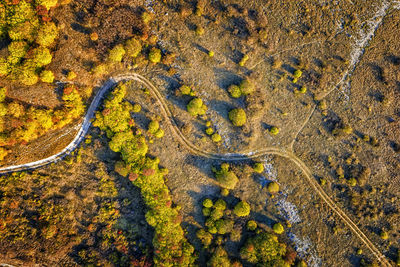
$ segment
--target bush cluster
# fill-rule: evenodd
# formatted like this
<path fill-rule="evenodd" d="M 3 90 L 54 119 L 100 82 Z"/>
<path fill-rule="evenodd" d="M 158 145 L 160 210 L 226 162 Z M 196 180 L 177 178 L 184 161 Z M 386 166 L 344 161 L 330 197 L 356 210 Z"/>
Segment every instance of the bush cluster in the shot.
<path fill-rule="evenodd" d="M 228 163 L 223 163 L 220 168 L 219 170 L 215 169 L 213 169 L 216 179 L 222 188 L 226 188 L 226 189 L 230 190 L 234 189 L 239 180 L 236 175 L 233 171 L 229 170 L 230 167 Z"/>
<path fill-rule="evenodd" d="M 58 0 L 50 0 L 30 1 L 23 0 L 11 2 L 9 1 L 0 4 L 0 36 L 6 36 L 12 41 L 8 46 L 8 58 L 0 58 L 0 75 L 3 76 L 9 75 L 9 77 L 20 82 L 25 85 L 35 85 L 39 80 L 39 75 L 45 66 L 49 64 L 52 60 L 51 52 L 48 47 L 53 45 L 58 36 L 58 28 L 54 23 L 47 20 L 49 9 L 56 6 Z M 43 82 L 52 82 L 52 78 L 48 77 L 40 77 Z M 40 10 L 43 5 L 44 10 Z"/>
<path fill-rule="evenodd" d="M 239 217 L 244 217 L 249 215 L 251 209 L 249 204 L 245 201 L 240 201 L 234 208 L 234 214 Z"/>
<path fill-rule="evenodd" d="M 289 266 L 285 261 L 284 257 L 286 253 L 286 245 L 279 242 L 277 236 L 266 232 L 261 232 L 253 237 L 249 238 L 241 249 L 240 252 L 241 258 L 249 262 L 254 264 L 258 264 L 261 266 Z"/>
<path fill-rule="evenodd" d="M 205 114 L 207 110 L 207 106 L 203 103 L 202 99 L 198 98 L 193 98 L 187 105 L 187 110 L 191 116 L 196 117 L 199 115 L 203 115 Z"/>
<path fill-rule="evenodd" d="M 229 86 L 228 91 L 233 98 L 239 98 L 239 97 L 248 95 L 254 92 L 255 90 L 255 86 L 253 82 L 246 78 L 241 81 L 239 85 L 231 84 L 233 85 Z"/>
<path fill-rule="evenodd" d="M 51 130 L 59 129 L 70 123 L 77 118 L 81 117 L 84 112 L 85 107 L 76 86 L 69 86 L 65 88 L 62 96 L 63 104 L 61 108 L 53 109 L 37 108 L 33 106 L 28 106 L 17 101 L 7 101 L 6 97 L 6 88 L 0 88 L 0 116 L 0 159 L 4 158 L 7 154 L 7 147 L 19 143 L 27 143 L 41 136 Z M 12 121 L 12 123 L 6 125 L 4 121 Z"/>
<path fill-rule="evenodd" d="M 154 264 L 157 266 L 191 266 L 196 258 L 193 255 L 194 249 L 185 238 L 184 231 L 180 225 L 181 219 L 179 212 L 179 206 L 173 206 L 172 199 L 169 190 L 165 183 L 164 176 L 166 172 L 158 166 L 159 162 L 159 158 L 151 158 L 147 155 L 148 147 L 144 136 L 133 132 L 134 123 L 128 112 L 134 108 L 129 102 L 123 100 L 126 94 L 126 84 L 119 84 L 104 103 L 104 107 L 102 111 L 96 113 L 96 120 L 94 124 L 107 134 L 110 139 L 109 146 L 113 151 L 120 153 L 123 163 L 119 163 L 118 169 L 121 174 L 127 174 L 129 180 L 140 189 L 145 203 L 149 207 L 145 216 L 148 224 L 153 227 L 155 231 L 153 240 L 154 254 Z M 149 126 L 149 131 L 153 132 L 159 130 L 158 123 L 152 122 Z M 205 235 L 202 239 L 208 239 Z"/>

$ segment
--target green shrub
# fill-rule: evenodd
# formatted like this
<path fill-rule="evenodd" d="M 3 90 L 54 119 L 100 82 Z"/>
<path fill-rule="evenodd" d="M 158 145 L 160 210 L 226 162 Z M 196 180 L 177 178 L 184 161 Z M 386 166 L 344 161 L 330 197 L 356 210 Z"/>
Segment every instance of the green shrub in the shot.
<path fill-rule="evenodd" d="M 257 226 L 257 222 L 253 220 L 249 220 L 246 225 L 247 229 L 251 231 L 255 231 L 256 230 L 258 225 Z"/>
<path fill-rule="evenodd" d="M 224 213 L 223 210 L 218 209 L 214 209 L 211 211 L 210 218 L 211 220 L 215 221 L 223 217 Z"/>
<path fill-rule="evenodd" d="M 115 62 L 121 62 L 123 57 L 124 56 L 126 52 L 123 45 L 122 44 L 118 44 L 120 45 L 117 45 L 109 51 L 109 57 L 108 57 L 110 61 Z"/>
<path fill-rule="evenodd" d="M 0 87 L 0 104 L 2 101 L 3 103 L 6 97 L 7 89 L 6 87 Z"/>
<path fill-rule="evenodd" d="M 8 74 L 9 72 L 9 65 L 5 59 L 4 58 L 0 58 L 0 76 L 4 76 Z"/>
<path fill-rule="evenodd" d="M 210 227 L 208 228 L 208 232 L 212 234 L 216 234 L 217 232 L 217 230 L 215 226 Z"/>
<path fill-rule="evenodd" d="M 239 63 L 238 62 L 239 66 L 244 66 L 247 61 L 249 58 L 250 57 L 246 54 L 244 54 Z"/>
<path fill-rule="evenodd" d="M 148 126 L 148 132 L 152 134 L 155 134 L 160 127 L 159 124 L 159 122 L 154 120 L 150 122 Z"/>
<path fill-rule="evenodd" d="M 126 41 L 125 46 L 126 55 L 130 57 L 135 58 L 139 55 L 142 49 L 142 47 L 141 43 L 137 39 L 133 38 Z"/>
<path fill-rule="evenodd" d="M 66 76 L 67 80 L 71 80 L 70 81 L 75 79 L 77 78 L 77 74 L 73 71 L 72 70 L 68 71 L 68 72 Z"/>
<path fill-rule="evenodd" d="M 220 142 L 222 139 L 222 138 L 218 133 L 214 133 L 211 137 L 212 141 L 216 143 Z"/>
<path fill-rule="evenodd" d="M 142 13 L 141 16 L 142 21 L 146 24 L 150 23 L 154 16 L 152 16 L 154 15 L 150 13 L 145 11 L 145 12 Z"/>
<path fill-rule="evenodd" d="M 248 216 L 250 213 L 250 206 L 247 202 L 243 201 L 241 201 L 235 206 L 233 211 L 236 216 L 243 217 Z"/>
<path fill-rule="evenodd" d="M 297 79 L 301 77 L 302 75 L 302 71 L 300 70 L 295 70 L 293 74 L 294 78 Z"/>
<path fill-rule="evenodd" d="M 284 228 L 282 224 L 280 223 L 275 223 L 273 226 L 273 231 L 277 234 L 282 234 L 284 232 Z"/>
<path fill-rule="evenodd" d="M 242 95 L 248 95 L 255 91 L 255 86 L 253 82 L 252 82 L 248 79 L 243 79 L 239 85 L 239 87 L 241 91 Z"/>
<path fill-rule="evenodd" d="M 215 203 L 213 207 L 216 209 L 225 210 L 227 206 L 226 202 L 222 199 L 218 199 Z"/>
<path fill-rule="evenodd" d="M 9 55 L 7 59 L 8 63 L 13 65 L 19 63 L 21 60 L 25 55 L 29 47 L 29 45 L 24 41 L 13 41 L 8 45 L 8 49 Z"/>
<path fill-rule="evenodd" d="M 299 91 L 301 94 L 305 94 L 307 92 L 307 88 L 304 86 L 302 86 Z"/>
<path fill-rule="evenodd" d="M 218 234 L 219 234 L 223 235 L 232 231 L 233 229 L 234 222 L 233 220 L 225 219 L 227 220 L 221 219 L 220 219 L 215 222 L 215 226 L 217 230 Z"/>
<path fill-rule="evenodd" d="M 179 91 L 180 91 L 182 95 L 190 95 L 192 91 L 191 87 L 186 85 L 182 85 L 181 87 L 180 85 Z"/>
<path fill-rule="evenodd" d="M 220 170 L 214 170 L 216 178 L 221 187 L 228 189 L 234 189 L 239 180 L 234 172 L 229 170 L 229 164 L 222 164 Z"/>
<path fill-rule="evenodd" d="M 261 232 L 261 233 L 255 236 L 248 239 L 245 244 L 240 251 L 240 255 L 242 259 L 254 264 L 258 264 L 260 266 L 287 266 L 283 260 L 286 253 L 286 245 L 282 243 L 279 243 L 277 236 L 265 232 Z"/>
<path fill-rule="evenodd" d="M 209 234 L 211 233 L 205 231 L 204 229 L 201 229 L 196 232 L 197 239 L 198 237 L 202 243 L 204 247 L 208 247 L 211 243 L 213 238 L 212 234 Z"/>
<path fill-rule="evenodd" d="M 162 138 L 165 134 L 164 130 L 162 129 L 158 129 L 154 134 L 155 137 L 158 138 Z"/>
<path fill-rule="evenodd" d="M 197 26 L 195 31 L 196 35 L 201 36 L 205 33 L 205 29 L 201 26 L 199 26 L 201 25 Z"/>
<path fill-rule="evenodd" d="M 231 97 L 235 98 L 239 98 L 242 94 L 242 92 L 240 88 L 239 87 L 239 86 L 232 84 L 234 85 L 229 86 L 228 91 L 230 93 Z"/>
<path fill-rule="evenodd" d="M 220 191 L 221 196 L 225 196 L 225 197 L 229 195 L 229 190 L 225 188 L 221 188 L 221 193 Z"/>
<path fill-rule="evenodd" d="M 204 207 L 202 210 L 203 216 L 207 217 L 211 215 L 211 209 L 209 208 Z"/>
<path fill-rule="evenodd" d="M 231 121 L 233 125 L 238 127 L 242 126 L 246 123 L 247 117 L 246 119 L 246 114 L 244 110 L 240 108 L 238 108 L 231 110 L 229 113 L 229 118 Z"/>
<path fill-rule="evenodd" d="M 136 103 L 136 104 L 133 105 L 132 111 L 135 113 L 139 113 L 140 112 L 142 108 L 141 105 Z"/>
<path fill-rule="evenodd" d="M 302 260 L 298 262 L 296 266 L 297 267 L 307 267 L 307 265 L 305 261 L 303 260 Z"/>
<path fill-rule="evenodd" d="M 107 73 L 107 65 L 105 64 L 98 64 L 100 65 L 96 65 L 92 70 L 92 73 L 97 77 L 98 77 Z"/>
<path fill-rule="evenodd" d="M 150 50 L 149 55 L 149 60 L 153 63 L 159 63 L 161 60 L 161 50 L 157 48 L 154 48 L 154 47 Z"/>
<path fill-rule="evenodd" d="M 53 72 L 48 70 L 43 70 L 40 74 L 40 79 L 42 82 L 49 83 L 53 83 L 55 77 L 54 76 Z"/>
<path fill-rule="evenodd" d="M 214 129 L 210 127 L 211 128 L 207 128 L 206 130 L 206 134 L 208 135 L 212 135 L 214 133 Z"/>
<path fill-rule="evenodd" d="M 44 47 L 38 47 L 33 50 L 33 60 L 35 64 L 36 62 L 37 67 L 41 67 L 50 64 L 52 60 L 52 56 L 49 49 Z"/>
<path fill-rule="evenodd" d="M 230 233 L 230 240 L 234 242 L 239 242 L 241 240 L 242 234 L 241 228 L 237 227 L 235 227 Z M 232 267 L 242 267 L 242 265 L 238 262 L 234 263 L 233 263 Z"/>
<path fill-rule="evenodd" d="M 26 66 L 22 66 L 17 75 L 17 79 L 23 84 L 28 86 L 33 85 L 37 83 L 39 78 L 34 68 L 24 65 Z"/>
<path fill-rule="evenodd" d="M 126 177 L 128 175 L 129 171 L 129 169 L 123 161 L 117 161 L 115 165 L 115 166 L 114 170 L 119 174 L 122 176 Z"/>
<path fill-rule="evenodd" d="M 8 154 L 8 152 L 5 148 L 1 147 L 0 148 L 0 161 L 2 161 Z"/>
<path fill-rule="evenodd" d="M 36 0 L 37 4 L 46 7 L 47 10 L 56 6 L 58 2 L 58 0 Z"/>
<path fill-rule="evenodd" d="M 207 108 L 203 103 L 203 101 L 199 98 L 194 98 L 189 102 L 187 106 L 187 110 L 191 116 L 195 117 L 198 115 L 204 115 L 207 109 Z"/>
<path fill-rule="evenodd" d="M 269 131 L 271 135 L 275 135 L 274 136 L 278 134 L 279 132 L 279 128 L 275 126 L 274 126 L 272 127 L 271 127 L 270 131 Z"/>
<path fill-rule="evenodd" d="M 231 267 L 232 265 L 228 257 L 228 255 L 226 251 L 221 247 L 217 247 L 211 257 L 208 263 L 207 262 L 207 266 L 214 267 Z"/>
<path fill-rule="evenodd" d="M 37 43 L 41 46 L 47 47 L 53 44 L 58 35 L 58 30 L 56 25 L 52 22 L 48 22 L 40 26 L 36 39 L 36 43 Z"/>
<path fill-rule="evenodd" d="M 357 180 L 356 179 L 352 177 L 353 178 L 348 179 L 347 182 L 349 185 L 353 187 L 357 185 Z"/>
<path fill-rule="evenodd" d="M 255 163 L 253 168 L 254 172 L 258 173 L 262 173 L 264 170 L 264 165 L 262 163 L 258 162 L 256 163 Z"/>
<path fill-rule="evenodd" d="M 333 129 L 332 132 L 333 135 L 338 136 L 349 135 L 353 133 L 353 130 L 351 126 L 349 125 L 344 124 L 339 127 Z"/>
<path fill-rule="evenodd" d="M 209 208 L 213 207 L 213 203 L 211 199 L 208 198 L 204 200 L 202 204 L 203 204 L 203 207 L 208 208 Z"/>
<path fill-rule="evenodd" d="M 272 182 L 268 184 L 267 189 L 269 193 L 274 194 L 278 192 L 279 192 L 279 187 L 278 183 L 274 182 Z"/>
<path fill-rule="evenodd" d="M 0 117 L 2 117 L 6 115 L 9 111 L 8 112 L 9 107 L 4 103 L 0 103 Z"/>

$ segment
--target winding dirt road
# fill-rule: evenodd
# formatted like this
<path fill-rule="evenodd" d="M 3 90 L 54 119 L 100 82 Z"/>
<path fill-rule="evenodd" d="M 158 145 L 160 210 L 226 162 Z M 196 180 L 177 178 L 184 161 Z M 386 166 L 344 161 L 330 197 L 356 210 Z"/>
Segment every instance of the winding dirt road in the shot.
<path fill-rule="evenodd" d="M 11 172 L 23 171 L 37 168 L 59 161 L 72 152 L 81 142 L 91 126 L 91 121 L 105 94 L 108 91 L 119 82 L 133 80 L 142 83 L 151 93 L 157 100 L 160 106 L 162 114 L 165 118 L 173 134 L 176 138 L 190 153 L 211 159 L 226 161 L 238 161 L 256 158 L 271 154 L 287 158 L 293 162 L 301 169 L 310 185 L 321 198 L 342 220 L 373 254 L 382 266 L 391 266 L 388 260 L 379 250 L 357 226 L 335 203 L 325 192 L 316 180 L 314 179 L 311 171 L 292 151 L 277 147 L 268 147 L 255 151 L 236 153 L 220 154 L 206 151 L 199 148 L 192 144 L 183 134 L 180 130 L 164 98 L 158 89 L 148 80 L 144 77 L 136 73 L 132 73 L 121 74 L 113 77 L 103 84 L 90 105 L 77 134 L 70 144 L 60 152 L 47 158 L 25 164 L 0 168 L 0 174 L 5 174 Z"/>

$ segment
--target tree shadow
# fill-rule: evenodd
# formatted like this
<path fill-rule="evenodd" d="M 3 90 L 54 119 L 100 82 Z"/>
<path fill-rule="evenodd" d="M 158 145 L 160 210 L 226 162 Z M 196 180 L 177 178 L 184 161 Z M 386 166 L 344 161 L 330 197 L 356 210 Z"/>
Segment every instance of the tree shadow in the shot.
<path fill-rule="evenodd" d="M 382 67 L 381 67 L 375 63 L 369 63 L 368 66 L 372 69 L 372 73 L 373 73 L 375 77 L 379 82 L 386 83 Z"/>
<path fill-rule="evenodd" d="M 97 210 L 93 210 L 91 214 L 87 214 L 86 218 L 79 222 L 81 226 L 79 232 L 83 233 L 90 225 L 94 225 L 96 228 L 86 235 L 84 237 L 80 243 L 76 245 L 70 250 L 69 255 L 77 264 L 87 263 L 85 258 L 79 253 L 84 250 L 89 251 L 95 251 L 103 258 L 117 257 L 118 263 L 113 262 L 118 266 L 126 266 L 130 265 L 123 258 L 132 257 L 137 260 L 145 258 L 149 256 L 146 249 L 152 250 L 152 241 L 154 234 L 154 229 L 149 226 L 146 222 L 145 215 L 147 208 L 142 198 L 140 189 L 132 184 L 127 178 L 120 175 L 114 171 L 115 162 L 120 159 L 120 155 L 110 150 L 107 144 L 106 137 L 102 136 L 103 145 L 94 152 L 96 158 L 105 163 L 107 175 L 114 184 L 117 191 L 116 195 L 110 195 L 102 196 L 97 194 L 94 198 L 94 202 L 97 206 Z M 108 247 L 104 248 L 104 231 L 110 226 L 126 238 L 128 243 L 125 251 L 114 244 L 110 244 Z M 93 216 L 102 216 L 101 206 L 115 203 L 115 207 L 119 214 L 115 223 L 108 225 L 112 221 L 98 222 L 93 222 Z M 118 237 L 113 237 L 114 242 L 118 242 Z M 102 178 L 96 177 L 100 180 Z"/>
<path fill-rule="evenodd" d="M 229 102 L 220 100 L 213 99 L 209 101 L 208 104 L 218 115 L 226 121 L 229 122 L 229 111 L 235 108 L 235 106 Z"/>
<path fill-rule="evenodd" d="M 181 110 L 186 111 L 186 106 L 192 97 L 186 95 L 182 96 L 179 97 L 175 95 L 175 91 L 180 87 L 181 83 L 181 82 L 176 79 L 163 75 L 159 75 L 158 77 L 166 83 L 165 87 L 167 91 L 167 95 L 165 99 L 167 100 L 176 107 L 177 107 Z"/>
<path fill-rule="evenodd" d="M 193 46 L 201 52 L 206 53 L 206 55 L 209 51 L 209 50 L 202 46 L 196 43 L 193 43 Z"/>
<path fill-rule="evenodd" d="M 223 68 L 214 68 L 214 75 L 216 79 L 216 84 L 222 89 L 226 91 L 230 85 L 235 84 L 239 84 L 242 80 L 243 78 L 233 72 Z"/>
<path fill-rule="evenodd" d="M 392 54 L 385 56 L 385 59 L 391 63 L 392 64 L 396 65 L 396 66 L 400 65 L 400 57 L 398 56 L 396 56 Z"/>

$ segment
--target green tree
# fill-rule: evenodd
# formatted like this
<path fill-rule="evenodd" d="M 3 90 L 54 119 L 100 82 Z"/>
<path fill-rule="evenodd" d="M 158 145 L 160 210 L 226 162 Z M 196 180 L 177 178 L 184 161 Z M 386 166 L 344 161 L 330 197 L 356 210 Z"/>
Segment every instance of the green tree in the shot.
<path fill-rule="evenodd" d="M 239 87 L 241 91 L 242 95 L 248 95 L 254 92 L 255 88 L 255 86 L 253 82 L 252 82 L 248 79 L 243 79 L 239 85 Z"/>
<path fill-rule="evenodd" d="M 123 57 L 124 56 L 126 52 L 123 45 L 119 44 L 120 45 L 117 45 L 109 51 L 109 60 L 113 62 L 121 62 Z"/>
<path fill-rule="evenodd" d="M 38 47 L 33 50 L 33 60 L 37 67 L 41 67 L 50 64 L 52 60 L 52 56 L 49 49 L 44 47 Z"/>
<path fill-rule="evenodd" d="M 234 211 L 233 209 L 235 215 L 240 217 L 244 217 L 249 215 L 251 209 L 249 204 L 245 201 L 241 201 L 234 207 Z"/>
<path fill-rule="evenodd" d="M 203 101 L 199 98 L 194 98 L 189 102 L 187 106 L 187 110 L 191 116 L 195 117 L 199 115 L 204 115 L 207 109 L 207 106 L 203 104 Z"/>
<path fill-rule="evenodd" d="M 45 23 L 40 27 L 38 32 L 37 34 L 36 41 L 40 46 L 47 47 L 53 44 L 58 35 L 58 29 L 56 25 L 52 22 L 48 22 L 46 23 Z"/>
<path fill-rule="evenodd" d="M 246 123 L 247 117 L 246 119 L 246 114 L 244 110 L 240 108 L 238 108 L 231 110 L 229 113 L 229 118 L 234 126 L 238 126 L 238 127 L 242 126 Z"/>
<path fill-rule="evenodd" d="M 272 194 L 276 194 L 275 193 L 279 192 L 279 184 L 275 182 L 270 182 L 267 187 L 268 192 Z"/>
<path fill-rule="evenodd" d="M 125 45 L 126 55 L 130 57 L 135 58 L 139 55 L 142 49 L 142 47 L 141 43 L 137 39 L 133 38 L 126 41 Z"/>
<path fill-rule="evenodd" d="M 208 247 L 211 243 L 213 238 L 212 234 L 211 234 L 203 229 L 199 229 L 196 233 L 197 238 L 199 238 L 202 243 L 204 247 Z"/>
<path fill-rule="evenodd" d="M 43 70 L 40 74 L 40 79 L 42 82 L 49 83 L 53 83 L 55 77 L 54 76 L 53 72 L 49 70 Z"/>
<path fill-rule="evenodd" d="M 243 247 L 241 248 L 240 253 L 242 259 L 254 264 L 258 263 L 261 266 L 282 266 L 275 263 L 279 262 L 283 263 L 283 258 L 286 253 L 286 245 L 282 243 L 279 243 L 277 236 L 265 232 L 261 232 L 255 236 L 248 239 Z"/>
<path fill-rule="evenodd" d="M 273 229 L 276 234 L 282 234 L 284 232 L 284 228 L 282 224 L 280 223 L 276 223 L 273 225 Z"/>
<path fill-rule="evenodd" d="M 7 89 L 6 87 L 0 87 L 0 104 L 2 101 L 3 103 L 6 97 Z"/>
<path fill-rule="evenodd" d="M 228 257 L 228 253 L 221 247 L 217 247 L 211 257 L 208 263 L 207 262 L 207 266 L 212 267 L 231 267 L 231 263 Z"/>
<path fill-rule="evenodd" d="M 253 170 L 257 173 L 262 173 L 264 170 L 264 165 L 262 163 L 258 162 L 254 164 Z"/>
<path fill-rule="evenodd" d="M 234 172 L 229 170 L 229 164 L 225 163 L 223 165 L 222 163 L 220 170 L 216 170 L 216 168 L 214 171 L 216 178 L 221 187 L 228 189 L 234 189 L 239 180 Z"/>
<path fill-rule="evenodd" d="M 230 93 L 231 97 L 235 98 L 239 98 L 242 94 L 242 92 L 240 88 L 239 87 L 239 86 L 232 84 L 234 85 L 229 86 L 228 91 Z"/>
<path fill-rule="evenodd" d="M 161 60 L 161 50 L 157 48 L 154 47 L 150 50 L 149 55 L 149 60 L 153 63 L 159 63 Z"/>

